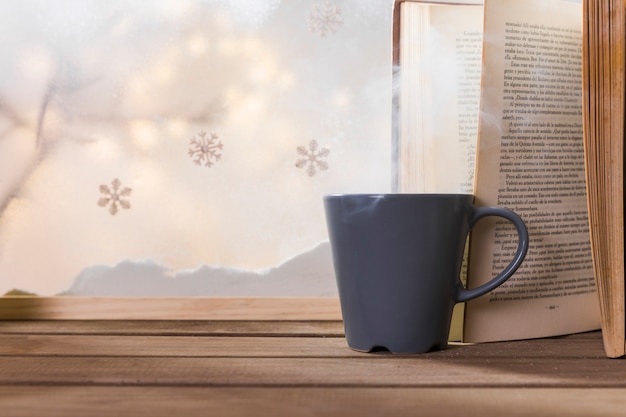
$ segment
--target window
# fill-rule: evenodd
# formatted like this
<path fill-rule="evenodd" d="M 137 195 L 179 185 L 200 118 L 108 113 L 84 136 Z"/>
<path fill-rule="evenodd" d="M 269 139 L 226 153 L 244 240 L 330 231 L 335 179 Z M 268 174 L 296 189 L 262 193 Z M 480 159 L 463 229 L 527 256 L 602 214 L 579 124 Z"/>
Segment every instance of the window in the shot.
<path fill-rule="evenodd" d="M 110 296 L 333 295 L 335 291 L 321 196 L 333 192 L 387 192 L 391 183 L 391 3 L 383 0 L 206 0 L 130 2 L 125 1 L 35 0 L 1 2 L 0 21 L 5 35 L 0 41 L 0 252 L 0 294 L 16 289 L 47 296 L 62 294 Z"/>

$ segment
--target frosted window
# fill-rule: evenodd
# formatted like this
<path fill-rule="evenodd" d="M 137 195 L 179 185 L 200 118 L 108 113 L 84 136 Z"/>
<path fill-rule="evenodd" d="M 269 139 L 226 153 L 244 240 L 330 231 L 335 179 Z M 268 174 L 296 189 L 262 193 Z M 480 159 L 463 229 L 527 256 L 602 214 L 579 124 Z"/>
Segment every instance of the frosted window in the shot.
<path fill-rule="evenodd" d="M 295 1 L 291 0 L 153 1 L 17 0 L 0 2 L 0 54 L 0 294 L 17 289 L 41 295 L 334 295 L 335 287 L 321 196 L 333 192 L 384 192 L 390 189 L 391 2 L 380 0 Z"/>

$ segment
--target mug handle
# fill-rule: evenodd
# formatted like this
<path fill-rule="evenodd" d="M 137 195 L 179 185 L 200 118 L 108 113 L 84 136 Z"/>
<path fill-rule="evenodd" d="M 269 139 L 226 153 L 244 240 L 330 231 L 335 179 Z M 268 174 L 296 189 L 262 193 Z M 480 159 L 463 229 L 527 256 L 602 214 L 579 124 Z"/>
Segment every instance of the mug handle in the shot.
<path fill-rule="evenodd" d="M 525 257 L 528 250 L 529 242 L 528 232 L 525 223 L 517 214 L 510 210 L 498 207 L 476 207 L 474 213 L 473 217 L 470 222 L 470 229 L 482 218 L 489 216 L 494 216 L 503 218 L 510 221 L 516 228 L 518 235 L 518 245 L 516 253 L 513 259 L 503 271 L 490 281 L 474 289 L 467 289 L 460 285 L 457 295 L 457 302 L 465 302 L 485 294 L 499 286 L 507 280 L 518 269 Z"/>

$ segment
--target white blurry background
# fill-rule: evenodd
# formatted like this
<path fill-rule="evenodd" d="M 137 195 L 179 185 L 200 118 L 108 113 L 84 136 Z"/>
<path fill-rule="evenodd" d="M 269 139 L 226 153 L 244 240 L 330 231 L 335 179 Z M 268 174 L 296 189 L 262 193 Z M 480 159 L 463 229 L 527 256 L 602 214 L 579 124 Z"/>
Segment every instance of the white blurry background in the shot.
<path fill-rule="evenodd" d="M 0 55 L 0 241 L 0 295 L 15 288 L 43 295 L 333 295 L 335 287 L 321 196 L 334 192 L 387 192 L 391 182 L 391 0 L 110 0 L 9 0 L 0 2 Z"/>

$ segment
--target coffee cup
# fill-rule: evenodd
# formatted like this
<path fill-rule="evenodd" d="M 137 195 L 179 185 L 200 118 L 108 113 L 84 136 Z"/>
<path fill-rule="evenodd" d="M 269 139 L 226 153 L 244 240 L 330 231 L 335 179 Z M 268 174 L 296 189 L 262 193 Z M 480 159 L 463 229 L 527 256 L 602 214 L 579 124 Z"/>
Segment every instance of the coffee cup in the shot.
<path fill-rule="evenodd" d="M 479 207 L 474 205 L 474 196 L 470 194 L 335 194 L 324 196 L 324 206 L 347 344 L 352 349 L 367 352 L 383 349 L 393 353 L 422 353 L 447 347 L 453 308 L 456 303 L 468 301 L 491 291 L 502 284 L 518 269 L 526 254 L 529 242 L 527 229 L 522 219 L 513 211 L 498 207 Z M 468 289 L 463 286 L 460 276 L 468 233 L 481 218 L 496 216 L 510 221 L 517 230 L 518 240 L 517 250 L 507 267 L 490 281 L 476 288 Z"/>

